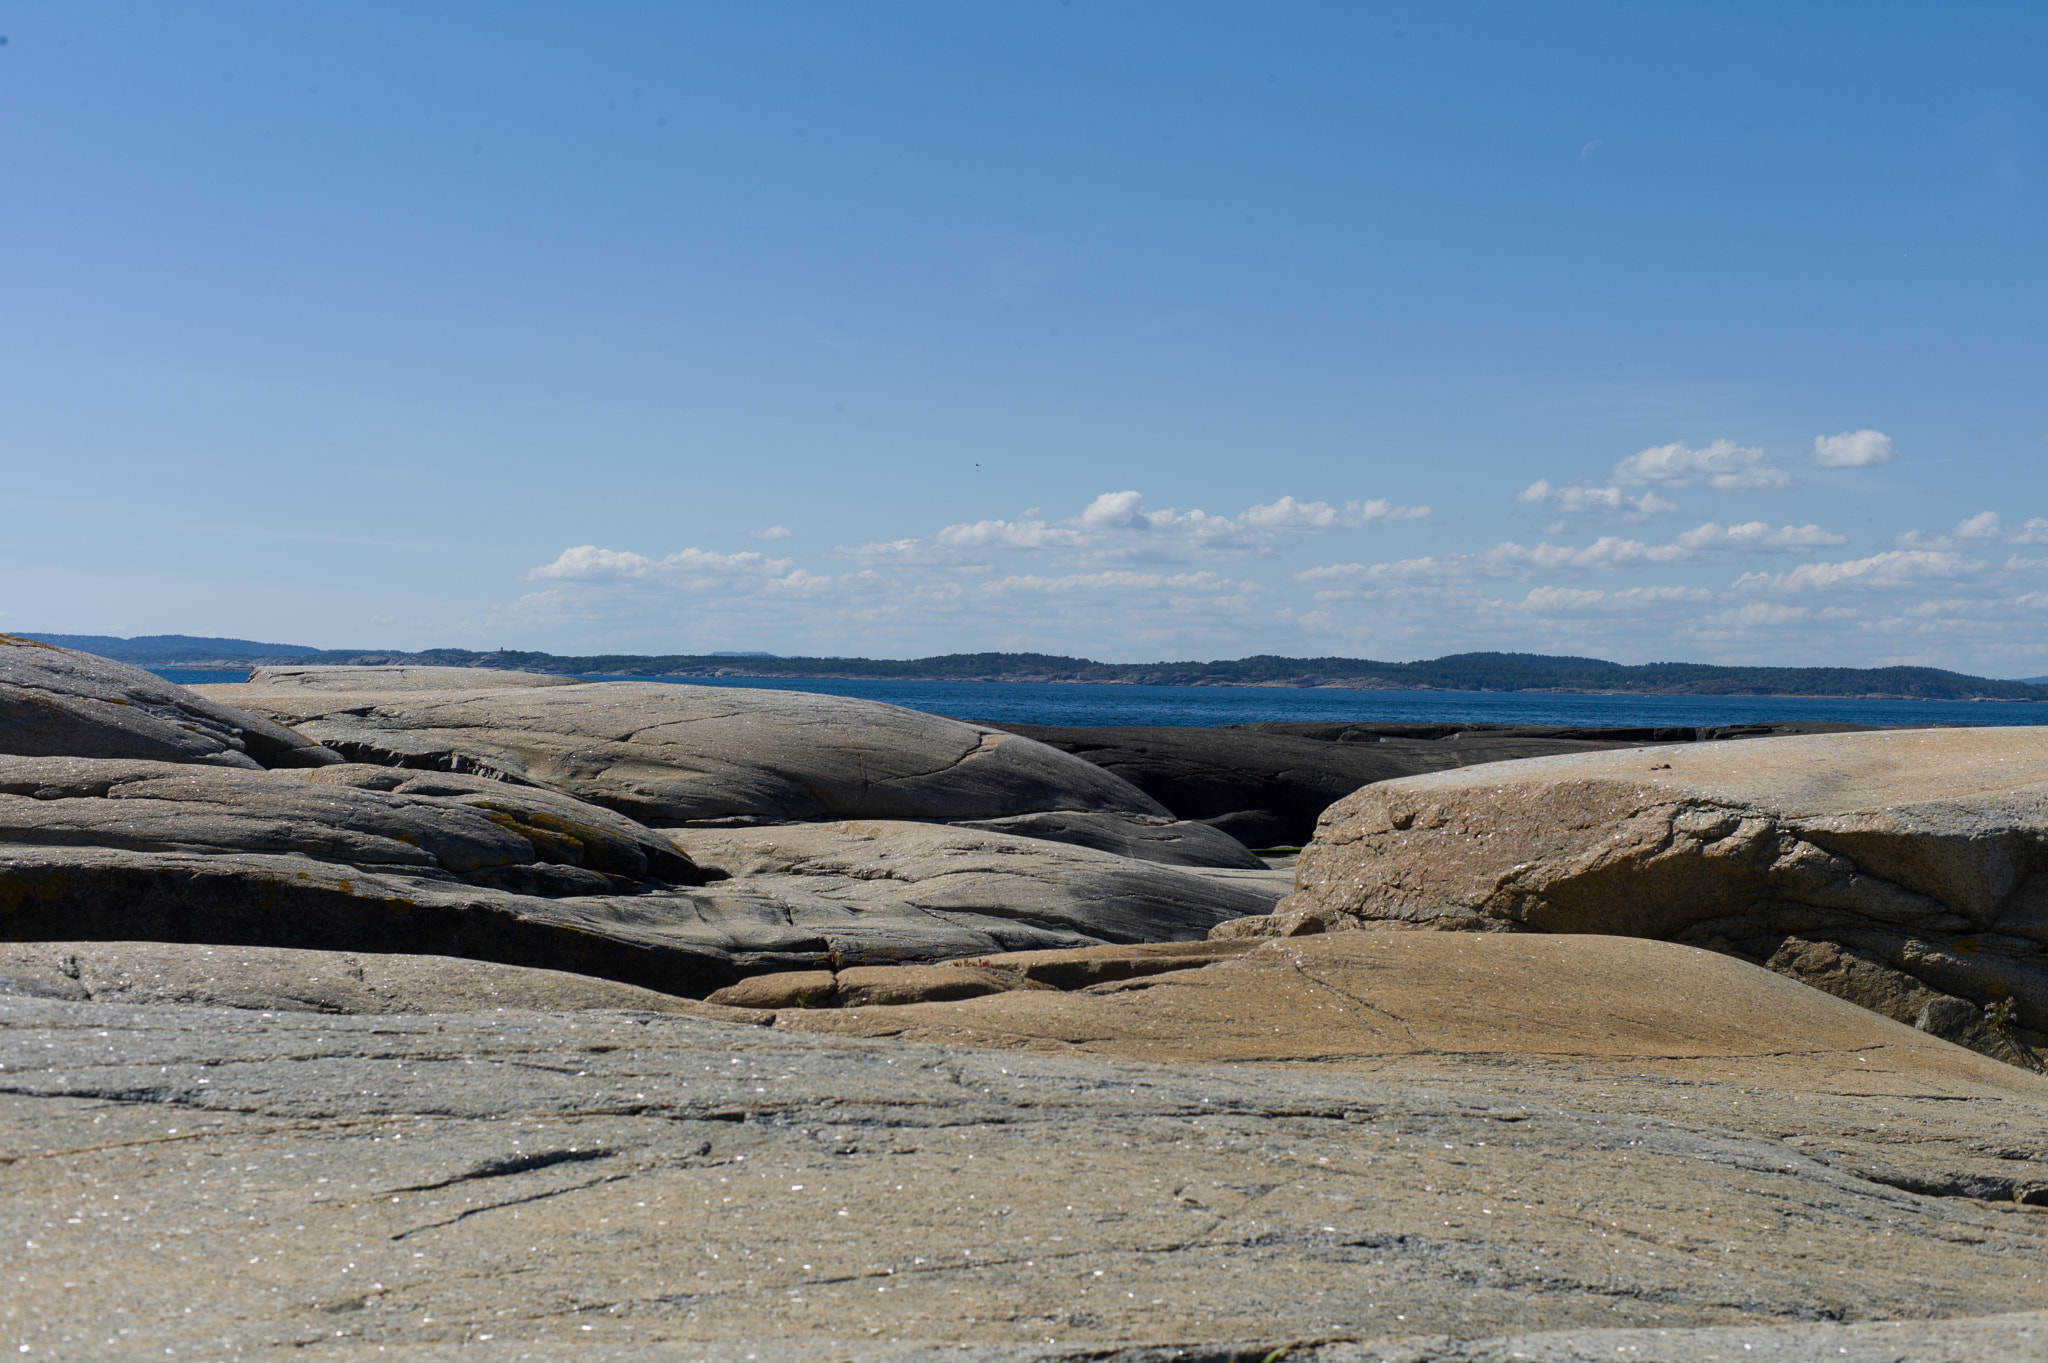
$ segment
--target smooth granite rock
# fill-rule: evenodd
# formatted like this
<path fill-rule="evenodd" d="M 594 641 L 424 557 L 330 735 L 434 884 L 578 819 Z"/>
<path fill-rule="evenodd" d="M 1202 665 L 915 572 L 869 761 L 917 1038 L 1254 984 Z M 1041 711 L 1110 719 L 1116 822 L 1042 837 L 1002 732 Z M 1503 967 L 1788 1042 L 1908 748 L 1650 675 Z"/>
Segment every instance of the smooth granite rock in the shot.
<path fill-rule="evenodd" d="M 701 883 L 702 875 L 667 839 L 614 813 L 541 790 L 516 788 L 472 777 L 346 764 L 304 771 L 256 772 L 156 762 L 52 757 L 0 759 L 0 844 L 43 847 L 94 847 L 156 852 L 293 854 L 363 869 L 379 868 L 504 888 L 506 881 L 556 875 L 566 882 L 560 893 L 609 893 L 651 881 L 666 885 Z"/>
<path fill-rule="evenodd" d="M 1269 722 L 1208 728 L 1161 726 L 1057 727 L 988 722 L 988 726 L 1020 734 L 1081 757 L 1125 779 L 1184 820 L 1201 820 L 1253 848 L 1299 846 L 1311 839 L 1321 810 L 1366 784 L 1432 771 L 1553 754 L 1593 752 L 1654 744 L 1712 742 L 1789 734 L 1854 730 L 1861 726 L 1814 723 L 1705 727 L 1626 728 L 1321 722 Z"/>
<path fill-rule="evenodd" d="M 359 691 L 272 684 L 260 669 L 248 684 L 205 688 L 216 699 L 256 709 L 359 761 L 412 768 L 466 772 L 547 786 L 656 825 L 873 818 L 951 820 L 1070 810 L 1167 817 L 1156 802 L 1096 766 L 1011 734 L 874 702 L 806 693 L 647 682 L 495 687 L 481 679 L 462 690 L 378 690 L 380 668 L 362 668 Z"/>
<path fill-rule="evenodd" d="M 384 665 L 375 667 L 332 665 L 269 665 L 252 670 L 249 683 L 271 690 L 295 689 L 327 692 L 378 691 L 425 691 L 528 688 L 587 684 L 581 678 L 519 671 L 443 666 Z"/>
<path fill-rule="evenodd" d="M 138 941 L 130 942 L 46 942 L 0 945 L 0 994 L 132 1005 L 190 1005 L 260 1011 L 341 1014 L 438 1014 L 480 1011 L 563 1012 L 596 1009 L 688 1014 L 738 1022 L 772 1023 L 773 1014 L 723 1008 L 585 975 L 450 957 Z"/>
<path fill-rule="evenodd" d="M 2048 1083 L 1728 958 L 1674 944 L 1593 937 L 1354 932 L 1270 945 L 1211 965 L 1073 992 L 1004 992 L 962 1002 L 781 1012 L 774 1028 L 622 1012 L 361 1017 L 0 998 L 0 1224 L 11 1234 L 3 1320 L 12 1346 L 55 1358 L 766 1360 L 1119 1360 L 1672 1360 L 2033 1361 L 2048 1340 L 2040 1298 L 2048 1233 Z M 821 1034 L 865 1022 L 933 1041 Z"/>
<path fill-rule="evenodd" d="M 1663 937 L 1729 949 L 1912 1023 L 1941 995 L 1962 998 L 1978 1009 L 2002 999 L 2014 1005 L 2016 1029 L 1995 1040 L 1980 1026 L 1977 1043 L 2028 1063 L 2048 1014 L 2048 728 L 1995 728 L 1850 733 L 1535 759 L 1371 785 L 1331 808 L 1298 865 L 1296 893 L 1282 905 L 1375 922 Z M 1958 1032 L 1957 1018 L 1930 1017 L 1925 1024 Z"/>
<path fill-rule="evenodd" d="M 1004 833 L 1085 847 L 1133 858 L 1177 866 L 1258 871 L 1267 869 L 1266 863 L 1235 838 L 1206 824 L 1151 816 L 1081 811 L 1057 811 L 1009 816 L 997 819 L 956 821 L 955 826 Z"/>
<path fill-rule="evenodd" d="M 903 821 L 867 820 L 751 828 L 667 829 L 694 862 L 733 877 L 707 894 L 754 890 L 786 903 L 789 922 L 830 935 L 839 960 L 863 964 L 942 959 L 982 952 L 1203 938 L 1220 921 L 1269 911 L 1286 887 L 1147 862 L 1082 848 L 986 831 Z"/>
<path fill-rule="evenodd" d="M 0 755 L 127 758 L 244 768 L 313 767 L 343 760 L 272 720 L 198 695 L 134 666 L 0 633 Z"/>
<path fill-rule="evenodd" d="M 915 822 L 659 831 L 553 791 L 461 774 L 355 764 L 271 772 L 151 762 L 70 758 L 0 758 L 0 938 L 19 940 L 135 940 L 449 956 L 567 970 L 696 998 L 755 973 L 936 960 L 979 953 L 1203 937 L 1217 921 L 1265 911 L 1284 890 L 1251 871 L 1201 873 L 1055 843 Z M 718 860 L 700 868 L 674 840 L 700 841 Z"/>

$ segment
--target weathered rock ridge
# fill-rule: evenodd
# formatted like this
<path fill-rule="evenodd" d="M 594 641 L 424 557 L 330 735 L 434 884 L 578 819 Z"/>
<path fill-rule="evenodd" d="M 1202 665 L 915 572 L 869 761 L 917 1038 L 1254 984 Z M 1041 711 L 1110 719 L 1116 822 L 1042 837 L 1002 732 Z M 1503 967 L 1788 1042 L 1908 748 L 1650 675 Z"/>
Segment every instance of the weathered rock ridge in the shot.
<path fill-rule="evenodd" d="M 317 770 L 265 772 L 163 763 L 62 758 L 0 758 L 0 929 L 15 940 L 124 939 L 447 955 L 566 970 L 696 997 L 755 972 L 945 958 L 981 952 L 1201 937 L 1217 922 L 1269 909 L 1279 890 L 1010 834 L 905 823 L 659 831 L 556 792 L 468 775 L 346 763 Z M 694 843 L 716 855 L 708 873 L 681 848 Z"/>
<path fill-rule="evenodd" d="M 1000 731 L 872 702 L 808 693 L 650 683 L 512 684 L 470 677 L 464 690 L 380 689 L 379 669 L 314 669 L 316 685 L 259 670 L 246 685 L 204 687 L 209 697 L 254 709 L 353 759 L 395 766 L 469 772 L 548 786 L 660 827 L 716 821 L 782 822 L 859 818 L 933 820 L 991 819 L 1060 809 L 1171 818 L 1165 809 L 1118 778 L 1054 749 Z M 357 673 L 359 690 L 333 691 L 339 671 Z"/>
<path fill-rule="evenodd" d="M 262 716 L 205 698 L 136 667 L 0 633 L 0 755 L 129 758 L 246 768 L 317 766 L 342 760 L 304 737 Z"/>
<path fill-rule="evenodd" d="M 2021 1041 L 2048 1026 L 2048 729 L 1999 728 L 1848 733 L 1538 759 L 1415 777 L 1366 787 L 1329 809 L 1297 868 L 1296 891 L 1281 908 L 1312 910 L 1325 917 L 1439 927 L 1482 927 L 1660 937 L 1729 949 L 1894 1016 L 2022 1061 L 2025 1053 L 1981 1023 L 1981 1009 L 2005 1001 Z"/>

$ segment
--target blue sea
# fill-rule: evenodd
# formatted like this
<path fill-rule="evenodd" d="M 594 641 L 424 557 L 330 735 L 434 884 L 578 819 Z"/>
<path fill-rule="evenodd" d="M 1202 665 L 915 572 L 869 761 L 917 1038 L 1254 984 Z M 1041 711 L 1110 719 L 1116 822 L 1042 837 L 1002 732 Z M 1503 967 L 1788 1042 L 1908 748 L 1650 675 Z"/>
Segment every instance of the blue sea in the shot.
<path fill-rule="evenodd" d="M 2028 725 L 2048 723 L 2048 705 L 2038 703 L 1968 702 L 1761 697 L 1702 697 L 1430 691 L 1375 691 L 1250 687 L 846 680 L 591 677 L 586 680 L 653 680 L 680 684 L 801 691 L 861 698 L 954 717 L 1007 723 L 1076 726 L 1141 725 L 1207 726 L 1264 721 L 1356 721 L 1633 727 L 1725 725 L 1806 720 L 1875 725 Z M 178 684 L 242 682 L 246 672 L 160 668 L 151 670 Z"/>

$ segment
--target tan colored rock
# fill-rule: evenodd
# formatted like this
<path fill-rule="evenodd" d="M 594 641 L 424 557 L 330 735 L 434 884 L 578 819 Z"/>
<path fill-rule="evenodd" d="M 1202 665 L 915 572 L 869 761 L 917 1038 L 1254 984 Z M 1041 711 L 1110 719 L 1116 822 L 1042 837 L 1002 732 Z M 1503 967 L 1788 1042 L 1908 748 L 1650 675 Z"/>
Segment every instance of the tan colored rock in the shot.
<path fill-rule="evenodd" d="M 1326 932 L 1331 929 L 1333 916 L 1309 908 L 1295 908 L 1282 912 L 1230 920 L 1211 929 L 1209 936 L 1211 940 L 1235 940 L 1253 938 L 1297 937 Z M 1351 920 L 1337 919 L 1338 924 L 1352 926 Z"/>
<path fill-rule="evenodd" d="M 1207 940 L 1085 948 L 1045 950 L 986 955 L 948 963 L 949 968 L 981 968 L 1014 972 L 1035 983 L 1066 992 L 1119 981 L 1191 969 L 1240 954 L 1259 944 L 1254 941 L 1223 941 Z"/>
<path fill-rule="evenodd" d="M 1059 1050 L 1185 1064 L 1363 1065 L 1489 1055 L 1566 1060 L 1629 1056 L 1649 1063 L 1644 1072 L 1672 1075 L 1722 1073 L 1734 1062 L 1751 1075 L 1855 1071 L 1886 1092 L 1937 1078 L 2010 1074 L 2022 1092 L 2045 1082 L 1722 953 L 1673 943 L 1606 936 L 1378 931 L 1206 945 L 1215 956 L 1180 960 L 1181 969 L 1109 980 L 1067 992 L 1004 993 L 957 1003 L 927 1003 L 883 1010 L 778 1013 L 777 1027 L 934 1043 Z M 1110 963 L 1126 953 L 1109 947 L 1090 953 Z"/>
<path fill-rule="evenodd" d="M 0 1218 L 11 1231 L 4 1325 L 32 1357 L 403 1359 L 790 1359 L 802 1363 L 969 1357 L 994 1363 L 1184 1356 L 1339 1363 L 1784 1359 L 2034 1361 L 2045 1335 L 2039 1304 L 2048 1214 L 2028 1201 L 2048 1185 L 2048 1083 L 1724 956 L 1657 941 L 1500 933 L 1354 932 L 1273 942 L 1208 966 L 1067 994 L 1039 991 L 900 1007 L 782 1012 L 772 1029 L 637 1012 L 358 1017 L 0 998 Z M 863 1039 L 861 1026 L 926 1032 L 943 1045 Z"/>
<path fill-rule="evenodd" d="M 836 991 L 834 972 L 828 969 L 817 970 L 787 971 L 754 975 L 712 993 L 705 999 L 708 1004 L 745 1009 L 772 1009 L 832 1006 Z"/>
<path fill-rule="evenodd" d="M 916 1003 L 953 1001 L 1018 990 L 1045 989 L 1022 972 L 992 966 L 941 965 L 892 967 L 856 967 L 837 972 L 835 1006 L 845 1008 L 872 1006 L 903 1006 Z"/>
<path fill-rule="evenodd" d="M 1711 944 L 1769 961 L 1787 937 L 1848 943 L 1936 991 L 1982 1004 L 2012 998 L 2026 1027 L 2048 1030 L 2048 728 L 1988 728 L 1835 734 L 1543 758 L 1406 778 L 1367 787 L 1330 808 L 1297 868 L 1295 892 L 1282 908 L 1417 925 L 1639 935 Z"/>
<path fill-rule="evenodd" d="M 757 1009 L 853 1008 L 871 1006 L 898 1006 L 922 1002 L 951 1001 L 1011 990 L 1043 988 L 1017 970 L 949 965 L 936 966 L 858 966 L 839 971 L 800 971 L 754 976 L 712 994 L 706 1002 L 724 1006 Z"/>

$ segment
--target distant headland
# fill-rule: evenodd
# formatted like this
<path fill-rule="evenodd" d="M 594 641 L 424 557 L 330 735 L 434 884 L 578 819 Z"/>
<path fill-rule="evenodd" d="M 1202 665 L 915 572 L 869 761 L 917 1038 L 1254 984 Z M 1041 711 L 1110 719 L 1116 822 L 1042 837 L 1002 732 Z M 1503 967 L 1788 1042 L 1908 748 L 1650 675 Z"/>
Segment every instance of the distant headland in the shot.
<path fill-rule="evenodd" d="M 1293 658 L 1266 655 L 1230 660 L 1124 664 L 1037 653 L 971 653 L 902 660 L 728 652 L 699 655 L 556 655 L 535 651 L 438 649 L 421 651 L 329 650 L 237 639 L 166 635 L 126 638 L 92 635 L 22 634 L 26 637 L 143 666 L 205 669 L 298 664 L 435 665 L 530 671 L 562 675 L 786 678 L 1183 685 L 1715 696 L 1794 696 L 1931 700 L 2048 701 L 2048 684 L 1983 678 L 1934 668 L 1737 667 L 1667 662 L 1627 665 L 1587 657 L 1481 652 L 1401 663 L 1337 657 Z"/>

